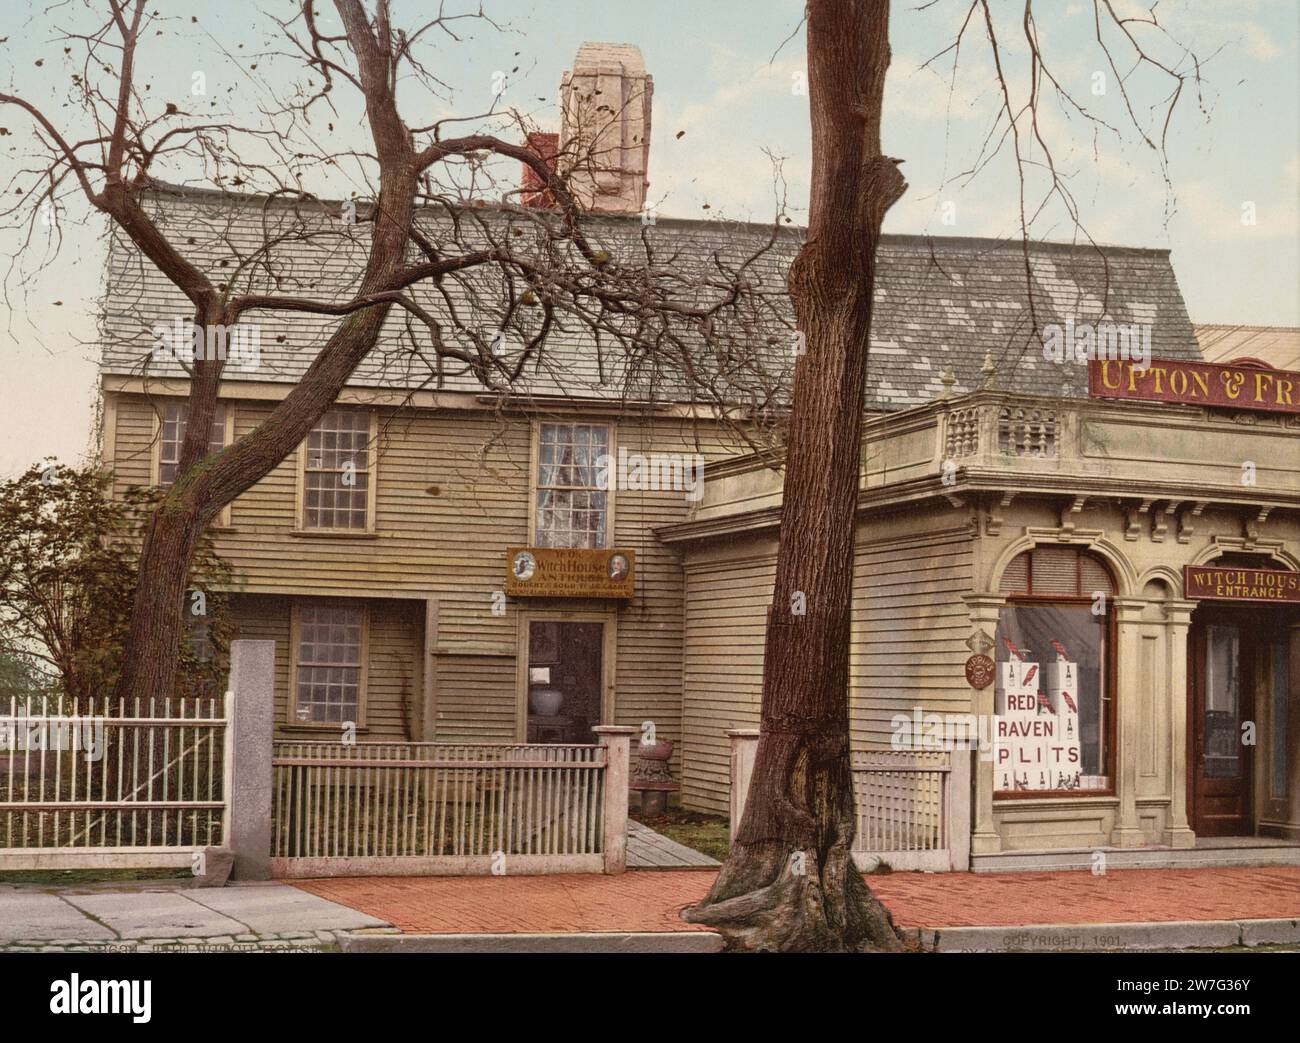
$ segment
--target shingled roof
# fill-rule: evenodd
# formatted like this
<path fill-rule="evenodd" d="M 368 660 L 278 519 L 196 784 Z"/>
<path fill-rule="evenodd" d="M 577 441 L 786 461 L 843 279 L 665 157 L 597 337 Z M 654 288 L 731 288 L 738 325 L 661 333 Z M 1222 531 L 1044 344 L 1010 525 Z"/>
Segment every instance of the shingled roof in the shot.
<path fill-rule="evenodd" d="M 942 375 L 951 368 L 955 394 L 985 386 L 1052 396 L 1086 396 L 1086 366 L 1044 360 L 1030 310 L 1039 325 L 1109 321 L 1150 326 L 1154 357 L 1197 359 L 1202 356 L 1166 250 L 1031 243 L 1027 259 L 1020 240 L 886 235 L 881 243 L 869 372 L 868 411 L 889 411 L 928 402 L 943 390 Z M 364 263 L 367 229 L 363 224 L 340 236 L 337 204 L 318 204 L 317 229 L 301 234 L 302 207 L 246 195 L 168 188 L 149 193 L 156 220 L 184 253 L 216 278 L 258 250 L 266 235 L 294 224 L 296 232 L 272 252 L 278 290 L 338 301 L 350 299 Z M 183 296 L 113 228 L 101 324 L 103 373 L 182 377 L 179 363 L 152 358 L 153 328 L 193 314 Z M 592 239 L 618 260 L 639 249 L 643 234 L 659 256 L 669 256 L 678 270 L 749 256 L 773 236 L 771 225 L 660 218 L 650 227 L 636 217 L 590 216 L 588 228 Z M 613 358 L 579 325 L 553 333 L 544 365 L 529 368 L 523 392 L 601 398 L 618 394 L 626 360 Z M 228 395 L 240 381 L 297 381 L 337 321 L 311 315 L 259 312 L 261 361 L 255 370 L 227 367 Z M 483 392 L 476 378 L 454 365 L 435 366 L 413 354 L 406 315 L 395 309 L 376 349 L 352 377 L 356 387 L 428 387 Z M 802 240 L 803 230 L 785 227 L 750 272 L 758 288 L 788 310 L 782 297 L 787 269 Z M 774 321 L 765 363 L 774 382 L 789 380 L 790 327 Z M 659 371 L 652 378 L 654 398 L 681 400 L 692 396 L 679 381 Z M 419 300 L 433 308 L 448 306 L 432 288 L 423 288 Z M 445 211 L 428 210 L 417 221 L 447 220 Z M 997 368 L 990 379 L 983 367 L 990 356 Z M 494 214 L 509 221 L 506 207 Z"/>

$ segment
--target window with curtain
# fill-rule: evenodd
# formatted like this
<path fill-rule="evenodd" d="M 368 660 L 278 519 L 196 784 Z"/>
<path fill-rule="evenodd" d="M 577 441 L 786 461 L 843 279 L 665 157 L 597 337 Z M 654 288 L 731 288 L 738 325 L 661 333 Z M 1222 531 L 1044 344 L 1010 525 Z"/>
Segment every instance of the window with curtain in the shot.
<path fill-rule="evenodd" d="M 610 453 L 610 428 L 606 425 L 574 423 L 543 423 L 539 425 L 538 460 L 535 489 L 536 522 L 535 527 L 535 545 L 542 547 L 577 548 L 603 548 L 607 546 L 609 493 L 599 482 L 599 460 Z"/>
<path fill-rule="evenodd" d="M 182 447 L 187 430 L 188 404 L 184 402 L 171 402 L 164 406 L 160 417 L 159 448 L 159 467 L 158 484 L 164 488 L 170 487 L 176 480 Z M 209 454 L 220 451 L 226 445 L 226 414 L 224 405 L 216 404 L 209 436 Z"/>
<path fill-rule="evenodd" d="M 1116 587 L 1103 560 L 1079 548 L 1046 545 L 1018 555 L 1005 570 L 1000 589 L 1009 599 L 1000 612 L 996 636 L 997 702 L 1000 725 L 1014 751 L 995 773 L 995 789 L 1002 791 L 1039 790 L 1061 792 L 1109 790 L 1112 784 L 1110 729 L 1114 711 L 1111 678 L 1110 600 Z M 1006 698 L 1008 690 L 1023 693 L 1024 699 Z"/>

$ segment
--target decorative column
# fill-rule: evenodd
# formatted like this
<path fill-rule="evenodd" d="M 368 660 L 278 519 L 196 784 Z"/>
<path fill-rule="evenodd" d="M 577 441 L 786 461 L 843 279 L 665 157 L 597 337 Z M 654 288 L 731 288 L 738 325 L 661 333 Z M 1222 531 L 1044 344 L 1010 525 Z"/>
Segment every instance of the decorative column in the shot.
<path fill-rule="evenodd" d="M 603 872 L 607 874 L 622 874 L 626 868 L 628 803 L 630 772 L 630 739 L 639 730 L 628 726 L 601 725 L 592 728 L 600 744 L 605 747 L 606 762 L 604 785 L 603 830 Z"/>
<path fill-rule="evenodd" d="M 1117 688 L 1112 703 L 1117 714 L 1115 764 L 1116 768 L 1115 789 L 1119 802 L 1117 818 L 1111 834 L 1112 846 L 1129 848 L 1142 846 L 1146 842 L 1139 825 L 1137 813 L 1137 781 L 1141 699 L 1154 697 L 1152 693 L 1142 693 L 1138 671 L 1138 656 L 1141 616 L 1148 602 L 1135 598 L 1115 598 L 1112 603 L 1117 625 Z"/>
<path fill-rule="evenodd" d="M 970 850 L 972 854 L 998 853 L 1002 849 L 1001 838 L 993 813 L 994 767 L 991 750 L 976 750 L 972 765 L 974 791 Z M 995 594 L 973 594 L 962 596 L 970 612 L 972 633 L 982 630 L 992 638 L 996 635 L 999 613 L 1006 602 L 1005 596 Z M 984 726 L 977 728 L 977 734 L 988 735 L 991 741 L 994 735 L 995 683 L 980 691 L 971 690 L 972 711 Z"/>
<path fill-rule="evenodd" d="M 1187 801 L 1189 764 L 1187 758 L 1187 728 L 1195 723 L 1188 720 L 1189 684 L 1187 665 L 1188 638 L 1191 615 L 1198 602 L 1170 600 L 1165 602 L 1167 667 L 1169 706 L 1168 710 L 1170 745 L 1170 799 L 1162 842 L 1172 848 L 1192 848 L 1196 838 L 1189 824 Z"/>

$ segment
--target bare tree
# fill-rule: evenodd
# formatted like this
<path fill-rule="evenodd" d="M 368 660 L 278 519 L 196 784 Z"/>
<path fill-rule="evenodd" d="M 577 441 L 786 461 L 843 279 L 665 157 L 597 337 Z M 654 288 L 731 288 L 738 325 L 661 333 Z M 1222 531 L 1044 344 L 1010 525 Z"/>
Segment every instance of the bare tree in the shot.
<path fill-rule="evenodd" d="M 454 42 L 461 20 L 485 18 L 480 11 L 435 16 L 414 27 L 394 25 L 390 1 L 334 0 L 341 29 L 327 29 L 312 0 L 304 0 L 293 19 L 278 24 L 307 80 L 294 98 L 240 106 L 255 122 L 195 117 L 155 96 L 136 70 L 143 49 L 166 25 L 144 0 L 102 0 L 108 12 L 98 20 L 99 0 L 81 0 L 92 28 L 60 31 L 66 54 L 73 55 L 72 100 L 91 128 L 80 138 L 65 133 L 67 115 L 56 118 L 22 95 L 0 92 L 0 104 L 27 114 L 37 146 L 35 163 L 16 174 L 18 202 L 0 214 L 24 214 L 29 228 L 74 192 L 110 219 L 113 231 L 185 296 L 197 331 L 232 327 L 255 316 L 310 316 L 325 324 L 321 345 L 265 422 L 224 450 L 210 455 L 208 438 L 228 364 L 225 353 L 201 352 L 183 366 L 188 383 L 188 419 L 176 477 L 146 526 L 119 690 L 134 699 L 173 694 L 186 578 L 200 535 L 221 510 L 297 448 L 375 347 L 390 315 L 403 315 L 412 350 L 439 379 L 446 364 L 461 367 L 486 387 L 505 393 L 526 368 L 546 365 L 545 346 L 557 331 L 576 328 L 619 361 L 621 379 L 642 397 L 661 387 L 667 365 L 692 397 L 721 411 L 740 411 L 750 417 L 774 416 L 775 404 L 745 329 L 780 327 L 782 306 L 755 291 L 759 263 L 779 234 L 777 226 L 742 257 L 712 257 L 707 271 L 684 272 L 645 234 L 621 257 L 591 239 L 569 183 L 573 172 L 600 160 L 592 151 L 550 161 L 521 141 L 528 127 L 519 113 L 492 111 L 413 126 L 399 113 L 398 96 L 418 83 L 436 96 L 442 85 L 420 49 L 434 35 Z M 252 246 L 235 237 L 229 208 L 217 202 L 189 228 L 170 227 L 159 218 L 157 170 L 187 164 L 201 168 L 208 185 L 263 193 L 240 207 L 260 207 L 261 234 Z M 549 208 L 483 204 L 484 183 L 493 160 L 526 165 Z M 309 129 L 314 114 L 338 115 L 339 92 L 349 92 L 370 137 L 366 150 L 333 151 L 318 144 Z M 302 185 L 305 170 L 345 166 L 362 172 L 369 196 L 346 206 L 349 219 L 318 202 Z M 357 272 L 346 295 L 330 295 L 285 260 L 304 245 L 324 255 L 341 250 Z M 474 131 L 447 137 L 449 127 L 477 123 Z"/>
<path fill-rule="evenodd" d="M 784 493 L 773 600 L 768 612 L 759 743 L 743 817 L 726 861 L 707 899 L 683 914 L 690 921 L 718 926 L 735 950 L 848 951 L 901 948 L 891 916 L 870 892 L 851 857 L 856 821 L 850 755 L 848 676 L 856 509 L 877 251 L 884 217 L 906 188 L 898 163 L 880 152 L 885 76 L 890 61 L 888 0 L 808 0 L 805 17 L 812 148 L 811 209 L 807 240 L 791 269 L 788 285 L 808 351 L 797 361 L 784 469 Z M 1020 183 L 1020 219 L 1031 310 L 1034 278 L 1028 246 L 1036 206 L 1026 202 L 1027 170 L 1047 169 L 1046 198 L 1061 198 L 1078 224 L 1078 213 L 1037 121 L 1045 83 L 1086 118 L 1096 121 L 1053 77 L 1039 49 L 1032 0 L 1025 0 L 1022 27 L 1030 58 L 1027 100 L 1016 106 L 988 0 L 972 0 L 951 52 L 956 59 L 970 25 L 983 25 L 1002 102 L 982 163 L 1010 142 Z M 1163 33 L 1153 13 L 1140 20 L 1118 16 L 1108 0 L 1095 0 L 1097 41 L 1119 80 L 1123 100 L 1144 143 L 1162 153 L 1164 129 L 1157 142 L 1143 130 L 1102 28 L 1116 29 L 1137 55 L 1174 81 L 1163 125 L 1165 129 L 1189 74 L 1199 85 L 1199 67 L 1193 60 L 1190 74 L 1151 58 L 1134 36 L 1135 21 Z M 1040 337 L 1035 319 L 1020 348 Z"/>

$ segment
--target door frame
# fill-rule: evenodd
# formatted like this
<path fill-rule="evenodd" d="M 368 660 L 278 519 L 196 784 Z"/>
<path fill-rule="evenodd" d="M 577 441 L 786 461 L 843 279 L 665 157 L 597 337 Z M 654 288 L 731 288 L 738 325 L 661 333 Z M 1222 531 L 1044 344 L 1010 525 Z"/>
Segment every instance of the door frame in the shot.
<path fill-rule="evenodd" d="M 601 725 L 613 723 L 615 707 L 617 624 L 618 616 L 615 608 L 596 608 L 579 609 L 545 608 L 520 608 L 516 614 L 516 679 L 515 732 L 518 743 L 527 743 L 528 663 L 529 623 L 548 621 L 586 623 L 598 623 L 602 625 L 602 666 Z M 597 738 L 593 735 L 589 741 L 594 744 Z"/>
<path fill-rule="evenodd" d="M 1238 629 L 1238 668 L 1240 672 L 1239 721 L 1256 721 L 1256 744 L 1243 747 L 1241 777 L 1245 792 L 1246 833 L 1217 835 L 1254 836 L 1258 830 L 1258 818 L 1255 751 L 1261 739 L 1256 713 L 1257 694 L 1256 687 L 1258 632 L 1264 621 L 1260 609 L 1252 605 L 1205 601 L 1200 603 L 1194 613 L 1187 643 L 1188 661 L 1186 752 L 1187 776 L 1185 781 L 1188 824 L 1197 835 L 1201 836 L 1197 796 L 1197 781 L 1200 776 L 1200 748 L 1203 744 L 1204 726 L 1205 658 L 1207 627 L 1216 625 L 1233 626 Z M 1243 662 L 1249 667 L 1246 671 L 1240 669 Z"/>

